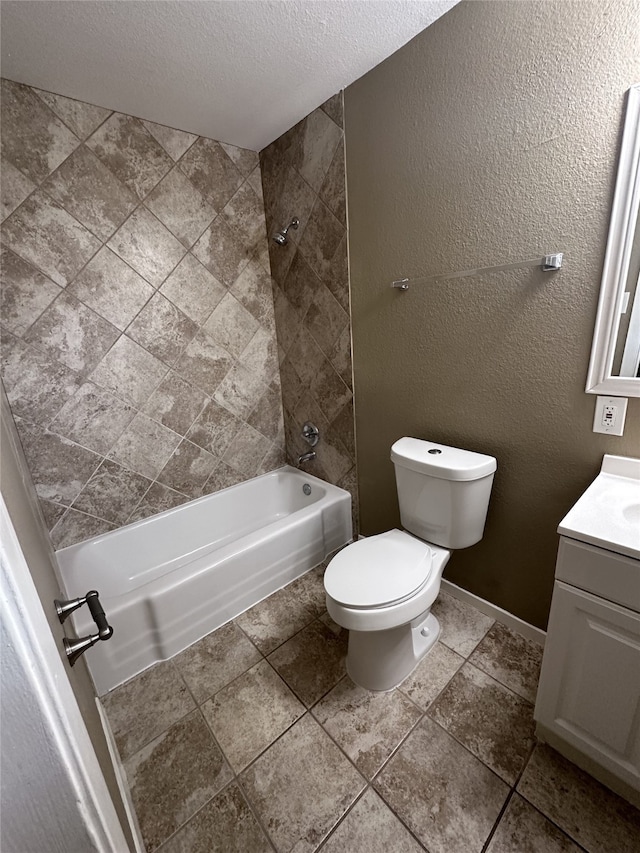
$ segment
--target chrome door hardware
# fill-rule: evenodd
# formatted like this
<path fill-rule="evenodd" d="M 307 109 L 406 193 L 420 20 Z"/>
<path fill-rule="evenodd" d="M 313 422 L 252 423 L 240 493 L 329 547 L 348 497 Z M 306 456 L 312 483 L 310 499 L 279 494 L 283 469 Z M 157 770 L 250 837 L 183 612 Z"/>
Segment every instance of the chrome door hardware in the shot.
<path fill-rule="evenodd" d="M 303 426 L 302 431 L 302 436 L 307 443 L 312 447 L 316 446 L 320 438 L 318 429 L 315 425 L 310 422 L 306 422 Z"/>
<path fill-rule="evenodd" d="M 73 639 L 63 638 L 63 645 L 71 667 L 83 653 L 97 642 L 101 640 L 108 640 L 113 634 L 113 628 L 108 625 L 107 618 L 99 600 L 99 593 L 95 590 L 90 590 L 84 597 L 68 600 L 55 600 L 54 603 L 59 620 L 62 624 L 71 613 L 86 603 L 98 630 L 97 634 L 91 634 L 85 637 Z"/>

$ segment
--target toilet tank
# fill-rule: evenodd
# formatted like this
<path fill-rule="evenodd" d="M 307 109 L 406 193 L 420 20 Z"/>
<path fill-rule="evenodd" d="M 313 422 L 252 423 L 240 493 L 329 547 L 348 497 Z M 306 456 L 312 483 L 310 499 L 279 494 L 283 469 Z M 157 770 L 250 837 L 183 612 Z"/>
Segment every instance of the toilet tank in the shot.
<path fill-rule="evenodd" d="M 471 546 L 482 539 L 494 474 L 497 464 L 494 457 L 413 438 L 405 437 L 395 442 L 391 449 L 391 459 L 394 464 L 402 527 L 425 541 L 450 549 L 459 549 Z"/>

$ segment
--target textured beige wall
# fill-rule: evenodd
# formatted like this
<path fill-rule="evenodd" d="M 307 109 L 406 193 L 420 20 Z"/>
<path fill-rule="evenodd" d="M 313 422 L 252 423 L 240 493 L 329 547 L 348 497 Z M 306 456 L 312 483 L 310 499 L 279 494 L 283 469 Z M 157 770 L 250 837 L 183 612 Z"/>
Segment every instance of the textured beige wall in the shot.
<path fill-rule="evenodd" d="M 556 525 L 598 471 L 603 453 L 640 456 L 640 400 L 631 400 L 623 439 L 591 433 L 595 397 L 583 393 L 602 268 L 626 89 L 640 78 L 638 46 L 640 3 L 609 3 L 462 3 L 346 91 L 345 106 L 358 468 L 363 534 L 373 534 L 400 523 L 389 447 L 400 435 L 415 435 L 497 456 L 498 467 L 484 539 L 479 545 L 453 555 L 445 573 L 447 578 L 534 624 L 546 626 L 557 544 Z M 527 270 L 435 284 L 417 284 L 404 294 L 387 286 L 393 278 L 432 274 L 528 258 L 551 251 L 565 251 L 565 266 L 556 275 Z"/>

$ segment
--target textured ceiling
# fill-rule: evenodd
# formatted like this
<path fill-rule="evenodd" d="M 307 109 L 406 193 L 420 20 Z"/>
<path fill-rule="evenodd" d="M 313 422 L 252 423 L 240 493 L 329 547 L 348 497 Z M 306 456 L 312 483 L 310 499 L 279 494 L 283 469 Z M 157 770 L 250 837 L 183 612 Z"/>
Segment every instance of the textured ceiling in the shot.
<path fill-rule="evenodd" d="M 263 148 L 333 94 L 353 82 L 416 35 L 455 4 L 457 0 L 363 0 L 357 3 L 344 0 L 208 0 L 199 3 L 188 0 L 133 0 L 110 2 L 77 0 L 3 0 L 2 5 L 2 76 L 19 82 L 254 150 Z"/>

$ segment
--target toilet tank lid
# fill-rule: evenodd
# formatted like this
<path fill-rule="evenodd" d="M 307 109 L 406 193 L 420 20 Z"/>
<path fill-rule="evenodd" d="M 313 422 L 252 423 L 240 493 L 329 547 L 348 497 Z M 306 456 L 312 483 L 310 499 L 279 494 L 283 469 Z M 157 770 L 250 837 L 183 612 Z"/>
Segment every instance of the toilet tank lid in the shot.
<path fill-rule="evenodd" d="M 467 481 L 479 479 L 494 473 L 497 468 L 496 459 L 491 456 L 410 437 L 403 437 L 393 444 L 391 450 L 391 459 L 394 464 L 438 478 L 459 481 Z"/>

